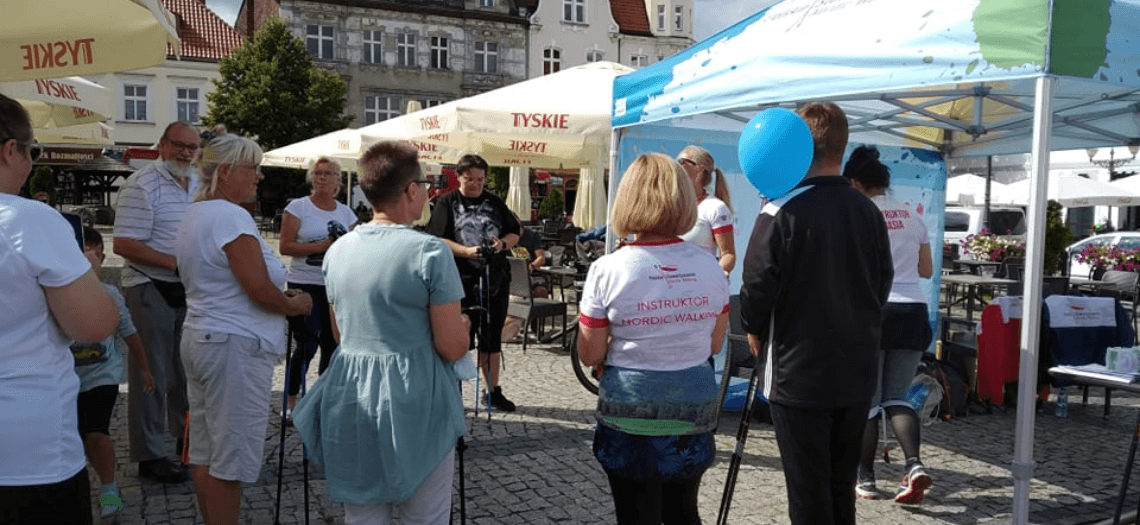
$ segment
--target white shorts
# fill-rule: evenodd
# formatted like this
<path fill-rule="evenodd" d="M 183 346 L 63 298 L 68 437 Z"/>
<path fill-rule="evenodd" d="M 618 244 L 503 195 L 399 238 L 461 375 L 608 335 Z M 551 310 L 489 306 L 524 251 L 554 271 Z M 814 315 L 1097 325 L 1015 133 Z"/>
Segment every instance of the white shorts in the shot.
<path fill-rule="evenodd" d="M 208 466 L 211 477 L 223 480 L 251 482 L 257 481 L 261 469 L 268 422 L 273 369 L 279 356 L 264 351 L 259 339 L 234 334 L 185 328 L 181 339 L 181 355 L 186 374 L 190 416 L 189 441 L 189 464 Z"/>

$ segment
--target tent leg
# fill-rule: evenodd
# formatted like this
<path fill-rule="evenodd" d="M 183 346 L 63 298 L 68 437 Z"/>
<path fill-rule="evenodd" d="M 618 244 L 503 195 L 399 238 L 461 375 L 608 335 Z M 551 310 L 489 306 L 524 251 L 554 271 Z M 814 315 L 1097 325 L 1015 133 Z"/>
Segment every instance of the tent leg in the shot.
<path fill-rule="evenodd" d="M 1029 204 L 1030 221 L 1027 236 L 1024 301 L 1025 306 L 1021 335 L 1018 393 L 1014 457 L 1011 470 L 1014 477 L 1013 524 L 1024 525 L 1028 523 L 1030 482 L 1034 471 L 1033 452 L 1039 333 L 1041 318 L 1042 291 L 1049 155 L 1052 121 L 1052 96 L 1054 79 L 1048 75 L 1037 78 L 1032 143 L 1031 193 Z"/>

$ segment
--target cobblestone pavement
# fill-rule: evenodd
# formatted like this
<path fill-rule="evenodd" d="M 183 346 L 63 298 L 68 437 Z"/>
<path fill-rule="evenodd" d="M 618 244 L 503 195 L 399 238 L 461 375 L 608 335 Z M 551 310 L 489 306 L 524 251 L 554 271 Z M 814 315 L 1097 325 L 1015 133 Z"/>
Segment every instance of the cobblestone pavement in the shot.
<path fill-rule="evenodd" d="M 607 480 L 591 454 L 594 397 L 576 382 L 568 355 L 556 344 L 530 344 L 525 355 L 518 344 L 506 346 L 503 392 L 520 406 L 516 413 L 473 414 L 473 383 L 463 386 L 470 430 L 465 462 L 467 520 L 473 524 L 613 524 L 614 518 Z M 1013 454 L 1015 411 L 998 409 L 989 414 L 976 414 L 923 428 L 923 459 L 935 482 L 922 506 L 896 506 L 889 498 L 902 474 L 898 450 L 891 451 L 892 464 L 876 463 L 879 488 L 886 499 L 857 502 L 860 523 L 968 524 L 1009 522 L 1013 484 L 1010 468 Z M 1037 464 L 1031 490 L 1030 522 L 1044 524 L 1075 525 L 1111 517 L 1140 398 L 1116 393 L 1110 417 L 1102 417 L 1103 391 L 1094 388 L 1088 407 L 1072 402 L 1067 420 L 1054 417 L 1051 402 L 1038 412 L 1034 454 Z M 279 461 L 279 419 L 272 418 L 266 434 L 265 460 L 259 481 L 244 486 L 241 523 L 274 524 L 279 467 L 283 475 L 280 523 L 304 523 L 307 493 L 309 524 L 343 523 L 343 508 L 329 499 L 319 466 L 311 463 L 305 469 L 300 441 L 288 428 L 283 466 Z M 111 425 L 118 455 L 117 475 L 125 504 L 119 524 L 200 524 L 191 483 L 165 485 L 139 479 L 135 465 L 127 462 L 126 384 Z M 740 524 L 783 524 L 788 522 L 783 475 L 771 425 L 755 423 L 746 444 L 729 521 Z M 699 497 L 702 518 L 707 524 L 715 521 L 741 413 L 725 411 L 717 437 L 718 462 L 705 474 Z M 276 369 L 272 410 L 280 414 L 284 364 Z M 1136 489 L 1126 503 L 1126 510 L 1137 508 Z M 460 507 L 456 480 L 455 510 Z"/>

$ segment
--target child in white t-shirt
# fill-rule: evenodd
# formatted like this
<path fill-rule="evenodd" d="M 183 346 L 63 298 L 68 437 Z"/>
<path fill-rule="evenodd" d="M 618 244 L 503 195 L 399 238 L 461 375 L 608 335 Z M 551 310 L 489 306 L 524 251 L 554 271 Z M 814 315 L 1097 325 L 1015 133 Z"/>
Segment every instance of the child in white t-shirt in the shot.
<path fill-rule="evenodd" d="M 122 380 L 124 368 L 122 351 L 116 340 L 121 337 L 125 341 L 142 371 L 145 394 L 154 393 L 155 386 L 141 339 L 135 329 L 121 293 L 112 285 L 102 284 L 115 301 L 120 313 L 119 326 L 111 336 L 97 343 L 76 343 L 71 346 L 76 372 L 80 380 L 80 388 L 77 400 L 78 427 L 88 460 L 100 479 L 101 487 L 98 503 L 102 520 L 112 518 L 122 509 L 122 502 L 114 475 L 116 460 L 114 445 L 110 437 L 110 421 L 119 392 L 119 384 Z M 84 252 L 97 274 L 105 259 L 103 237 L 96 229 L 84 227 Z"/>

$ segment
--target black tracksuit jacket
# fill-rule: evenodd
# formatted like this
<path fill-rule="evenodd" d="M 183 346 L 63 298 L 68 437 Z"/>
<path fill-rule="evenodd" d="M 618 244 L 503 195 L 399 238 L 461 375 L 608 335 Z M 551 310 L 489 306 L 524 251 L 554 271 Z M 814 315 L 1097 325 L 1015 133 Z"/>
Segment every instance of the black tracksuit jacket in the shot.
<path fill-rule="evenodd" d="M 868 403 L 875 392 L 882 310 L 887 301 L 893 278 L 891 247 L 885 222 L 878 207 L 838 175 L 806 178 L 787 195 L 764 206 L 755 224 L 743 262 L 743 281 L 740 304 L 744 329 L 768 342 L 769 322 L 774 322 L 773 342 L 766 353 L 764 393 L 772 401 L 800 408 L 838 408 Z"/>

